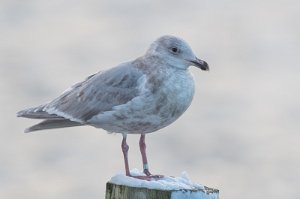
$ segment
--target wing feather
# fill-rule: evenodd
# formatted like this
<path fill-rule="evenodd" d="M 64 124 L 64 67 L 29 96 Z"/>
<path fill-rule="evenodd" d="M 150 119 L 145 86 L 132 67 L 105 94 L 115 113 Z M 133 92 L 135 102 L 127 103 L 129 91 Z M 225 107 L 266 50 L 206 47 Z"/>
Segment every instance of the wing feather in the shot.
<path fill-rule="evenodd" d="M 115 106 L 127 103 L 139 94 L 138 81 L 143 75 L 143 73 L 129 63 L 125 63 L 104 72 L 100 72 L 77 84 L 72 87 L 57 98 L 45 106 L 44 109 L 47 113 L 63 117 L 76 122 L 84 123 L 91 118 L 99 113 L 111 110 Z"/>

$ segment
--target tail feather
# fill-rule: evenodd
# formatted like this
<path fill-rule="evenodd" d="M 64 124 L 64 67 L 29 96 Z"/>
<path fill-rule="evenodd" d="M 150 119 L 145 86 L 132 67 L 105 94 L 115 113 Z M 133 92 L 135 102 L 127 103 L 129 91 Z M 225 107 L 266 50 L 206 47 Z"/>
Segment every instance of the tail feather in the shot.
<path fill-rule="evenodd" d="M 63 119 L 63 117 L 53 114 L 51 114 L 47 113 L 44 109 L 45 105 L 42 105 L 37 107 L 31 108 L 30 108 L 20 111 L 17 113 L 17 117 L 22 117 L 34 119 Z"/>
<path fill-rule="evenodd" d="M 27 133 L 40 130 L 52 129 L 59 128 L 69 127 L 85 125 L 80 123 L 72 121 L 66 119 L 56 120 L 48 119 L 50 120 L 45 120 L 37 124 L 26 129 L 25 130 L 24 132 Z"/>

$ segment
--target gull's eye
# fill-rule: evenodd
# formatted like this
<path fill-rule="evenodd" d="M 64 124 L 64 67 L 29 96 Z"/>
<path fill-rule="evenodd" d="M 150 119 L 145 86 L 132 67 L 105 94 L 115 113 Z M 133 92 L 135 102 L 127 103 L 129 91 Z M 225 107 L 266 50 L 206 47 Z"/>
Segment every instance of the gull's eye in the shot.
<path fill-rule="evenodd" d="M 177 47 L 172 47 L 171 50 L 173 53 L 178 53 L 179 51 Z"/>

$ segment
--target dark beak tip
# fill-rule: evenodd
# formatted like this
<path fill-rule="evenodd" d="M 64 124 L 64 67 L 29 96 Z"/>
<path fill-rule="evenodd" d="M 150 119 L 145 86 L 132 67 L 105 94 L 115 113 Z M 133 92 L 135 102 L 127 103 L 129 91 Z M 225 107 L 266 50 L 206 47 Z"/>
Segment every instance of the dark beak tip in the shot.
<path fill-rule="evenodd" d="M 209 71 L 209 66 L 206 61 L 205 63 L 204 61 L 204 63 L 200 68 L 205 71 Z"/>
<path fill-rule="evenodd" d="M 205 71 L 209 71 L 209 65 L 206 63 L 208 62 L 202 61 L 201 65 L 200 63 L 197 64 L 197 68 L 198 66 L 201 70 Z"/>
<path fill-rule="evenodd" d="M 197 58 L 196 61 L 190 61 L 193 65 L 201 69 L 201 70 L 208 71 L 209 71 L 209 64 L 208 66 L 207 62 L 204 61 Z"/>

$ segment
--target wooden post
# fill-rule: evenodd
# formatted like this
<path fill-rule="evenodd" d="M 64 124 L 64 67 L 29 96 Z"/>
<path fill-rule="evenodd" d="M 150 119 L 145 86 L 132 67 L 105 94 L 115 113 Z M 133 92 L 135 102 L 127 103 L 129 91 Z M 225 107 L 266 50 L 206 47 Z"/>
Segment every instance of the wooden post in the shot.
<path fill-rule="evenodd" d="M 219 199 L 219 190 L 211 188 L 205 187 L 204 185 L 204 189 L 201 188 L 189 190 L 191 189 L 170 190 L 167 190 L 151 189 L 139 187 L 133 187 L 125 185 L 119 185 L 109 182 L 106 185 L 106 199 Z"/>

